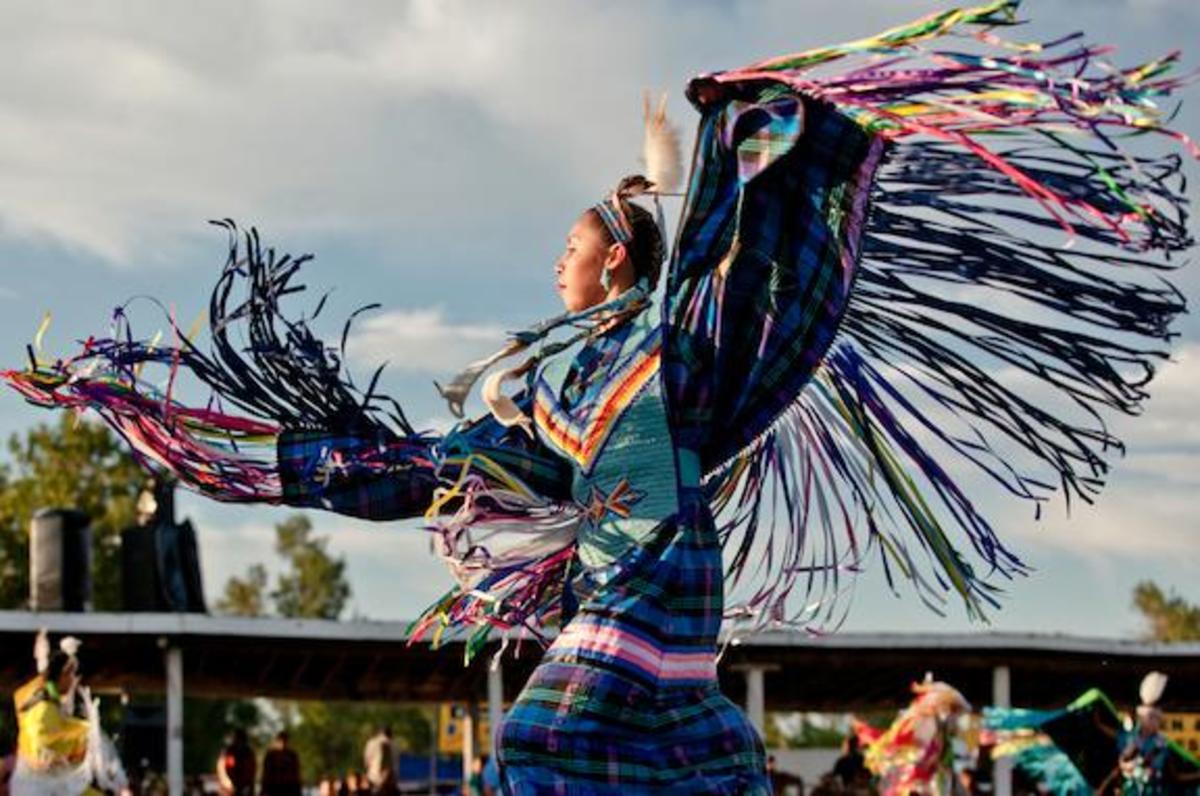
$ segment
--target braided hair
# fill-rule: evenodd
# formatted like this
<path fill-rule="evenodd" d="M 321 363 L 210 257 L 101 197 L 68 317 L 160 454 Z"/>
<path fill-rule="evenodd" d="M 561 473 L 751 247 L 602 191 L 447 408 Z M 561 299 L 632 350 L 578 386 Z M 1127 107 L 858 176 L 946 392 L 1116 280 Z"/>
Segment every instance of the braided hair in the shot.
<path fill-rule="evenodd" d="M 622 179 L 612 197 L 627 221 L 632 234 L 631 239 L 624 245 L 629 259 L 634 269 L 635 279 L 647 281 L 651 289 L 655 287 L 661 274 L 662 266 L 666 256 L 665 242 L 654 214 L 640 205 L 629 200 L 653 189 L 653 184 L 641 175 L 631 175 Z M 611 245 L 618 242 L 595 208 L 590 208 L 587 212 L 600 231 L 606 244 Z"/>

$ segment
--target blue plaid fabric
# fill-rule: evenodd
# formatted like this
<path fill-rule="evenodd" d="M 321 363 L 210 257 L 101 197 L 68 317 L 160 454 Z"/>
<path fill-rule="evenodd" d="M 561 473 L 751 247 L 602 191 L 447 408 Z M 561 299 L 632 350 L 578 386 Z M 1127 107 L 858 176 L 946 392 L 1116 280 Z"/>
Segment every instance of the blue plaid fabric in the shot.
<path fill-rule="evenodd" d="M 762 742 L 741 711 L 720 692 L 713 668 L 707 676 L 672 680 L 652 675 L 620 654 L 572 645 L 550 648 L 498 730 L 497 742 L 510 794 L 724 794 L 742 796 L 769 793 Z M 638 645 L 715 660 L 717 634 L 721 621 L 721 547 L 704 503 L 693 502 L 660 526 L 649 543 L 615 567 L 616 577 L 599 584 L 593 574 L 578 574 L 573 583 L 579 607 L 562 636 L 636 638 Z"/>
<path fill-rule="evenodd" d="M 577 502 L 627 488 L 628 502 L 619 513 L 598 511 L 577 537 L 577 550 L 564 592 L 563 627 L 497 732 L 498 747 L 508 794 L 632 794 L 762 794 L 769 793 L 762 742 L 741 711 L 720 693 L 716 675 L 717 639 L 723 616 L 723 569 L 721 545 L 694 468 L 675 463 L 694 454 L 674 451 L 659 372 L 625 402 L 596 401 L 597 392 L 620 382 L 634 363 L 660 362 L 646 357 L 647 343 L 662 339 L 656 306 L 583 346 L 569 361 L 548 363 L 536 377 L 539 393 L 547 392 L 554 404 L 550 421 L 539 420 L 539 435 L 555 416 L 615 412 L 614 429 L 590 466 L 575 463 L 574 494 Z"/>
<path fill-rule="evenodd" d="M 383 432 L 368 436 L 304 430 L 282 432 L 278 442 L 278 461 L 283 484 L 283 500 L 288 505 L 323 509 L 361 518 L 383 520 L 419 516 L 430 503 L 437 481 L 430 459 L 430 440 L 402 440 Z"/>

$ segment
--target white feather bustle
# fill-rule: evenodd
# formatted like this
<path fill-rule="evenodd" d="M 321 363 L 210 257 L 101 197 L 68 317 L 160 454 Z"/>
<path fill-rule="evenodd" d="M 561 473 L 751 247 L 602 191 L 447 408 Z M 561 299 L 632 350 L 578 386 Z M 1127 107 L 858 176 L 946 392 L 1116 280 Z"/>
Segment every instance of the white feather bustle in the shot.
<path fill-rule="evenodd" d="M 653 192 L 661 194 L 674 193 L 678 191 L 682 173 L 682 160 L 678 132 L 668 119 L 666 113 L 667 94 L 663 95 L 657 104 L 652 105 L 650 94 L 646 92 L 643 98 L 645 132 L 643 148 L 643 156 L 647 180 L 653 184 Z"/>

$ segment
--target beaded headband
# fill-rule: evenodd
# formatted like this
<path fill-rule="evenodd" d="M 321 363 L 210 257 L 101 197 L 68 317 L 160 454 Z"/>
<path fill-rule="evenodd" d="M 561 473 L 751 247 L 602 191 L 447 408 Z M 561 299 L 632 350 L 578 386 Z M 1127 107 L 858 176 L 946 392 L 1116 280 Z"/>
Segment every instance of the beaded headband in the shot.
<path fill-rule="evenodd" d="M 593 208 L 604 224 L 611 236 L 617 243 L 628 244 L 633 238 L 632 228 L 620 205 L 621 200 L 618 192 L 613 192 L 609 197 L 593 206 Z"/>

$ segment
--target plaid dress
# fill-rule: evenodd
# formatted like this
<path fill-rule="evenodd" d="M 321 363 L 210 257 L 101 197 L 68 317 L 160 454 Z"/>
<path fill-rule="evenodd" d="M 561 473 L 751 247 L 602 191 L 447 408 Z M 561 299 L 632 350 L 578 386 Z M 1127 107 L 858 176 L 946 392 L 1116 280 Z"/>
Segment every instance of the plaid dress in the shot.
<path fill-rule="evenodd" d="M 722 618 L 722 550 L 700 486 L 694 454 L 673 445 L 660 376 L 664 331 L 653 308 L 570 355 L 555 357 L 537 374 L 532 392 L 537 434 L 546 446 L 572 465 L 571 498 L 587 511 L 566 583 L 562 629 L 498 730 L 498 750 L 509 794 L 646 793 L 748 794 L 768 792 L 762 743 L 744 716 L 718 689 L 715 661 L 717 637 Z"/>

